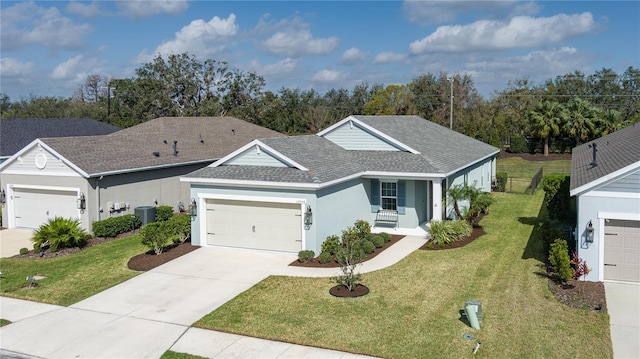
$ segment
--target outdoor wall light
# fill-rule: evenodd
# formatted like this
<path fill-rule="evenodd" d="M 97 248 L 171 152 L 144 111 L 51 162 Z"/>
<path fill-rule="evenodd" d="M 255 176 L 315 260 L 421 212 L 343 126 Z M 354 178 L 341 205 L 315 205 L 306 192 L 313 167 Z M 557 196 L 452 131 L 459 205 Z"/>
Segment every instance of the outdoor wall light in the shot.
<path fill-rule="evenodd" d="M 81 193 L 78 199 L 77 200 L 77 208 L 81 210 L 87 209 L 86 208 L 86 199 L 84 193 Z"/>
<path fill-rule="evenodd" d="M 305 226 L 309 226 L 313 223 L 312 220 L 312 211 L 310 206 L 308 204 L 305 212 L 304 213 L 304 222 Z"/>
<path fill-rule="evenodd" d="M 189 206 L 189 212 L 192 218 L 197 216 L 197 204 L 195 198 L 193 198 L 191 199 L 191 203 Z"/>
<path fill-rule="evenodd" d="M 586 232 L 586 242 L 589 243 L 593 243 L 594 237 L 594 228 L 592 224 L 591 220 L 590 220 L 587 225 Z"/>
<path fill-rule="evenodd" d="M 0 202 L 3 206 L 6 202 L 6 194 L 4 190 L 5 189 L 0 189 Z"/>

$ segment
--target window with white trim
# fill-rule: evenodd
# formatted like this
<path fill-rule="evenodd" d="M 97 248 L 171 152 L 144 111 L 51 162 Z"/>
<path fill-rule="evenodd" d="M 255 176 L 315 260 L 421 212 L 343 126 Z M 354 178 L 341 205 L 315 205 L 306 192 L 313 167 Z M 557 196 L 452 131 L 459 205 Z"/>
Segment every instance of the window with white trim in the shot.
<path fill-rule="evenodd" d="M 397 182 L 386 182 L 380 181 L 381 207 L 382 209 L 393 210 L 397 210 L 397 192 L 398 194 L 397 186 Z"/>

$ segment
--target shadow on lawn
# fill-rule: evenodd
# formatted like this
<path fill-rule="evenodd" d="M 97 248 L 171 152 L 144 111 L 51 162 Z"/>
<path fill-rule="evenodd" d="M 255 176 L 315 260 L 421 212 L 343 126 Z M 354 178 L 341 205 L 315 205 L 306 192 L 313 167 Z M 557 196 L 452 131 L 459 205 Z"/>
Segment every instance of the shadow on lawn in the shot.
<path fill-rule="evenodd" d="M 518 222 L 532 227 L 531 232 L 522 256 L 521 259 L 528 259 L 532 258 L 544 263 L 546 258 L 544 252 L 542 240 L 540 238 L 540 228 L 539 224 L 543 222 L 546 217 L 546 209 L 543 204 L 542 204 L 537 217 L 519 217 Z"/>

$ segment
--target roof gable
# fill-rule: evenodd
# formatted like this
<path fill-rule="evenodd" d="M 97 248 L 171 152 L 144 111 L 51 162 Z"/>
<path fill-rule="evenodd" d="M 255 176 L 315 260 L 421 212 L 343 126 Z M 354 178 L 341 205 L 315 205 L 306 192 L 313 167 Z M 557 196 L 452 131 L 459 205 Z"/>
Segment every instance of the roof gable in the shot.
<path fill-rule="evenodd" d="M 371 127 L 352 116 L 349 117 L 318 133 L 318 135 L 327 139 L 347 150 L 389 151 L 406 151 L 414 153 L 419 153 L 417 151 L 399 141 L 376 129 Z"/>
<path fill-rule="evenodd" d="M 600 186 L 611 181 L 614 181 L 640 168 L 640 124 L 634 124 L 625 128 L 579 146 L 575 147 L 572 151 L 572 168 L 570 188 L 570 196 L 575 196 Z M 595 154 L 596 166 L 593 165 L 594 153 L 594 143 L 596 150 Z"/>
<path fill-rule="evenodd" d="M 4 174 L 50 175 L 61 176 L 78 176 L 89 177 L 86 173 L 62 156 L 39 139 L 36 139 L 6 161 L 0 164 L 0 171 Z"/>
<path fill-rule="evenodd" d="M 305 167 L 259 140 L 255 140 L 235 151 L 216 162 L 212 163 L 209 167 L 229 166 L 252 166 L 275 167 L 280 167 L 295 168 L 304 171 L 308 171 Z"/>

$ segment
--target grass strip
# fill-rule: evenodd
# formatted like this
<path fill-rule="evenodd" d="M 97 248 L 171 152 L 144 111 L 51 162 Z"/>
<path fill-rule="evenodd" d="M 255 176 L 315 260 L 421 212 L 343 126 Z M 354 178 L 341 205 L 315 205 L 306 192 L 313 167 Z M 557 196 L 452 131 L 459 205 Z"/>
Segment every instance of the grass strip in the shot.
<path fill-rule="evenodd" d="M 22 258 L 0 258 L 0 270 L 3 274 L 2 285 L 0 289 L 1 295 L 9 297 L 59 305 L 67 306 L 89 297 L 135 276 L 142 272 L 128 270 L 127 263 L 130 258 L 146 251 L 139 236 L 131 236 L 89 247 L 77 253 L 61 257 L 32 259 Z M 28 286 L 27 276 L 37 276 L 45 277 L 35 281 L 36 287 Z"/>

